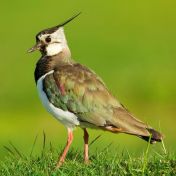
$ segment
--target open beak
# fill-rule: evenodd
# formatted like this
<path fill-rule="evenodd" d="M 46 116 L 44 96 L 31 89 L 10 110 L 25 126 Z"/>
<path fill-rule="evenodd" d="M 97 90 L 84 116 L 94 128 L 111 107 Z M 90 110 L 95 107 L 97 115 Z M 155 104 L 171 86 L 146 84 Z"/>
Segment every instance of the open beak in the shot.
<path fill-rule="evenodd" d="M 39 43 L 35 43 L 37 44 L 35 45 L 26 52 L 30 53 L 33 52 L 37 50 L 41 50 L 40 49 L 42 45 L 42 43 L 38 42 Z"/>

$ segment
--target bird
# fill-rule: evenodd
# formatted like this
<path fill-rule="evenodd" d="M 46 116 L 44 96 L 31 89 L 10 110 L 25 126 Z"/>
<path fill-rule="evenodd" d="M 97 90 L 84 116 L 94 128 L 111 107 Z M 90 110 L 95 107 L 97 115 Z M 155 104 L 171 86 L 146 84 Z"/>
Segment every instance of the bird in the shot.
<path fill-rule="evenodd" d="M 78 127 L 83 128 L 84 138 L 84 161 L 87 165 L 90 162 L 89 157 L 89 148 L 88 144 L 89 136 L 87 128 L 97 129 L 111 132 L 116 134 L 123 133 L 134 135 L 152 144 L 156 142 L 161 142 L 163 139 L 163 135 L 145 123 L 138 119 L 127 110 L 108 89 L 106 85 L 100 77 L 92 70 L 85 66 L 78 63 L 72 58 L 71 54 L 64 31 L 64 26 L 80 15 L 80 13 L 78 13 L 69 18 L 65 21 L 56 26 L 42 30 L 36 36 L 36 43 L 32 48 L 27 51 L 30 53 L 37 50 L 41 51 L 41 58 L 37 61 L 34 75 L 37 89 L 42 102 L 47 111 L 66 127 L 68 134 L 66 145 L 61 155 L 59 156 L 56 167 L 59 168 L 64 162 L 68 151 L 73 140 L 73 130 Z"/>

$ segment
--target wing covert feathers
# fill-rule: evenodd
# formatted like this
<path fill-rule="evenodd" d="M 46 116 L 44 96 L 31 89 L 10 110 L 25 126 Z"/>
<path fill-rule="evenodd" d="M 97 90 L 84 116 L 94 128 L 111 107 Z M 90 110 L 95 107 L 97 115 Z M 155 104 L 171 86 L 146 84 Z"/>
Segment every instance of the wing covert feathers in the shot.
<path fill-rule="evenodd" d="M 77 116 L 81 124 L 89 127 L 98 128 L 116 133 L 125 133 L 137 136 L 147 141 L 151 138 L 151 143 L 162 140 L 162 135 L 158 132 L 147 125 L 141 121 L 137 119 L 124 108 L 118 101 L 108 90 L 105 85 L 102 81 L 94 72 L 83 66 L 79 64 L 68 64 L 66 65 L 60 65 L 55 69 L 53 74 L 47 76 L 43 82 L 44 86 L 43 86 L 49 100 L 54 106 L 73 113 Z"/>

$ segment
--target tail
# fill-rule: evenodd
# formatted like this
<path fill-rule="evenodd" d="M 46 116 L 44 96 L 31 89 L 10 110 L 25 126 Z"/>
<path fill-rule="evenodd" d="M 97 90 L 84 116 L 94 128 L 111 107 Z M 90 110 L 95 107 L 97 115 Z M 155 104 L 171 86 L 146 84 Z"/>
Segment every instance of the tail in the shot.
<path fill-rule="evenodd" d="M 161 142 L 163 138 L 163 135 L 159 132 L 151 128 L 147 128 L 148 132 L 149 130 L 150 136 L 138 136 L 141 138 L 146 141 L 151 143 L 152 144 L 153 144 L 157 142 Z"/>
<path fill-rule="evenodd" d="M 108 125 L 105 126 L 106 130 L 110 131 L 114 133 L 125 133 L 137 136 L 141 138 L 146 141 L 150 142 L 152 144 L 156 142 L 161 142 L 163 138 L 163 135 L 159 132 L 147 125 L 141 121 L 137 119 L 132 115 L 123 107 L 119 107 L 114 109 L 114 113 L 113 117 Z"/>

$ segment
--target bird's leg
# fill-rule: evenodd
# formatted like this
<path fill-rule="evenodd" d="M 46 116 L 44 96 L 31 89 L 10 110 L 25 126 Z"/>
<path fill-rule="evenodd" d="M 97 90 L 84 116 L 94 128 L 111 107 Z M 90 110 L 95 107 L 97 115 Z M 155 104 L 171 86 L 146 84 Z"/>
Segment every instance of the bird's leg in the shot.
<path fill-rule="evenodd" d="M 67 153 L 73 140 L 73 133 L 71 129 L 68 129 L 68 134 L 67 143 L 62 154 L 59 159 L 57 163 L 57 166 L 56 167 L 58 168 L 63 164 Z"/>
<path fill-rule="evenodd" d="M 89 135 L 85 127 L 84 129 L 84 163 L 87 164 L 89 163 L 89 159 L 88 148 L 88 143 Z"/>

